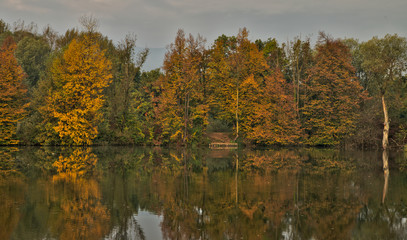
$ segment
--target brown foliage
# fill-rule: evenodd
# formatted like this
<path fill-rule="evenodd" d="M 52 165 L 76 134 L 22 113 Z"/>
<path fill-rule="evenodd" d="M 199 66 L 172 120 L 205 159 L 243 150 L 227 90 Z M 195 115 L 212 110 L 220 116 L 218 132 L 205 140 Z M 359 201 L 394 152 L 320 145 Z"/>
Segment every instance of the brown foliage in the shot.
<path fill-rule="evenodd" d="M 15 137 L 17 123 L 25 117 L 26 113 L 26 109 L 28 106 L 26 94 L 27 90 L 23 83 L 26 76 L 22 69 L 18 64 L 14 54 L 16 48 L 16 44 L 10 36 L 3 43 L 0 50 L 0 144 L 16 144 L 19 142 Z"/>

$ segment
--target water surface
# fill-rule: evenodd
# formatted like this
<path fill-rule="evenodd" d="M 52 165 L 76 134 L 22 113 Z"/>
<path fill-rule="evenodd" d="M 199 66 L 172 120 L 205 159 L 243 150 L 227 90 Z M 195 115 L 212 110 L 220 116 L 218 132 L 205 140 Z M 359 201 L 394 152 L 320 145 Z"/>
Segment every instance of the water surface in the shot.
<path fill-rule="evenodd" d="M 220 150 L 212 151 L 205 149 L 173 150 L 157 148 L 97 147 L 93 148 L 0 148 L 0 239 L 407 239 L 407 175 L 404 169 L 406 160 L 403 154 L 391 153 L 389 159 L 390 171 L 387 175 L 383 170 L 382 152 L 348 152 L 326 149 L 295 149 L 224 151 Z"/>

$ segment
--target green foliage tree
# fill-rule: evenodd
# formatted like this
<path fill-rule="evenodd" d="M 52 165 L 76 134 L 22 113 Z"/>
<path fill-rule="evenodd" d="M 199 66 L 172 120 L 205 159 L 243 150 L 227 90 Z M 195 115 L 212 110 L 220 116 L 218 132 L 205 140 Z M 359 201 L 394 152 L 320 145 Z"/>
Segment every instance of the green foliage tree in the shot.
<path fill-rule="evenodd" d="M 357 121 L 357 129 L 354 135 L 346 139 L 347 142 L 355 147 L 363 148 L 377 148 L 380 144 L 382 137 L 382 129 L 379 127 L 382 123 L 381 104 L 378 98 L 370 98 L 364 102 L 361 106 L 359 118 Z M 355 68 L 355 72 L 357 79 L 362 87 L 369 93 L 369 96 L 373 96 L 375 91 L 373 85 L 369 83 L 366 73 L 362 66 L 363 62 L 363 56 L 361 49 L 362 44 L 356 39 L 348 38 L 341 41 L 349 48 L 352 59 L 352 64 Z"/>
<path fill-rule="evenodd" d="M 35 87 L 40 77 L 40 74 L 44 72 L 45 68 L 45 64 L 51 50 L 48 44 L 42 39 L 38 39 L 30 37 L 25 37 L 18 43 L 16 52 L 15 54 L 21 65 L 27 75 L 27 84 L 30 88 Z"/>
<path fill-rule="evenodd" d="M 10 25 L 2 20 L 1 18 L 0 21 L 0 42 L 3 42 L 5 38 L 11 34 L 10 29 Z"/>
<path fill-rule="evenodd" d="M 59 36 L 56 40 L 56 47 L 57 49 L 61 49 L 65 47 L 74 39 L 79 37 L 80 33 L 78 29 L 74 28 L 67 30 L 64 35 Z"/>
<path fill-rule="evenodd" d="M 108 106 L 107 115 L 110 131 L 113 139 L 110 141 L 117 143 L 135 143 L 137 136 L 141 136 L 142 134 L 140 123 L 136 118 L 135 110 L 136 92 L 135 83 L 136 77 L 140 74 L 141 68 L 145 61 L 149 50 L 146 49 L 139 53 L 137 61 L 134 59 L 136 43 L 136 36 L 128 35 L 122 40 L 114 50 L 113 63 L 113 81 L 107 92 L 108 98 L 107 104 Z"/>
<path fill-rule="evenodd" d="M 271 69 L 278 69 L 276 68 L 283 69 L 288 63 L 288 61 L 285 50 L 286 46 L 284 43 L 280 48 L 280 46 L 275 38 L 272 39 L 270 38 L 265 41 L 257 40 L 256 39 L 255 43 L 260 51 L 262 51 L 267 62 Z"/>
<path fill-rule="evenodd" d="M 381 99 L 384 117 L 384 123 L 382 145 L 383 149 L 387 150 L 389 143 L 388 139 L 389 137 L 390 123 L 387 103 L 386 98 L 388 98 L 393 88 L 401 85 L 397 85 L 402 79 L 403 74 L 406 69 L 407 59 L 407 41 L 404 37 L 400 37 L 397 35 L 387 35 L 381 39 L 375 37 L 361 45 L 361 53 L 363 57 L 362 67 L 367 75 L 368 83 L 367 83 L 370 87 L 370 93 L 375 96 Z"/>
<path fill-rule="evenodd" d="M 33 22 L 32 22 L 28 24 L 24 21 L 20 19 L 18 21 L 14 22 L 10 28 L 14 39 L 15 40 L 17 44 L 18 43 L 23 39 L 26 37 L 35 37 L 39 34 L 37 32 L 38 26 Z"/>
<path fill-rule="evenodd" d="M 163 77 L 163 75 L 160 71 L 160 69 L 156 69 L 146 72 L 142 72 L 140 75 L 136 77 L 135 88 L 136 89 L 134 99 L 135 97 L 134 106 L 131 107 L 135 112 L 137 120 L 141 126 L 142 134 L 143 138 L 141 143 L 145 144 L 154 145 L 159 145 L 159 140 L 161 136 L 161 128 L 158 122 L 156 111 L 158 109 L 159 101 L 161 93 L 161 89 L 159 85 L 159 79 Z"/>

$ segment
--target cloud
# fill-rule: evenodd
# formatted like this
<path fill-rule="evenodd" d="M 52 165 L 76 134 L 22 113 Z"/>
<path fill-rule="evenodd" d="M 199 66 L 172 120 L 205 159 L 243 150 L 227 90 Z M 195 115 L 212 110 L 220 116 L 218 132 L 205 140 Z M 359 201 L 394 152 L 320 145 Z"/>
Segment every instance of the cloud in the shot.
<path fill-rule="evenodd" d="M 49 12 L 49 9 L 45 7 L 40 7 L 35 4 L 35 1 L 25 0 L 6 0 L 5 3 L 5 7 L 19 11 L 36 13 L 39 14 L 45 13 Z"/>
<path fill-rule="evenodd" d="M 220 13 L 226 14 L 244 12 L 262 15 L 277 15 L 297 13 L 320 14 L 336 14 L 346 12 L 355 12 L 356 15 L 358 11 L 372 11 L 377 12 L 385 9 L 398 8 L 406 9 L 407 5 L 407 1 L 403 0 L 391 0 L 385 2 L 381 0 L 302 0 L 254 0 L 250 1 L 246 0 L 169 0 L 148 0 L 143 4 L 149 4 L 149 2 L 154 2 L 159 3 L 162 7 L 168 11 L 176 11 L 180 14 L 190 15 L 195 14 Z"/>
<path fill-rule="evenodd" d="M 275 37 L 279 40 L 285 41 L 300 34 L 304 36 L 311 34 L 317 34 L 319 30 L 323 30 L 338 38 L 344 36 L 365 39 L 391 31 L 405 36 L 407 32 L 407 16 L 404 12 L 407 7 L 407 0 L 393 0 L 387 1 L 375 0 L 232 0 L 86 0 L 0 0 L 0 15 L 6 22 L 12 22 L 18 19 L 39 23 L 41 27 L 50 23 L 60 34 L 72 27 L 79 26 L 78 18 L 85 14 L 91 15 L 100 20 L 100 30 L 115 41 L 122 39 L 129 32 L 137 34 L 140 46 L 162 47 L 172 42 L 178 28 L 183 28 L 187 33 L 200 34 L 207 38 L 209 43 L 221 34 L 236 35 L 240 27 L 247 27 L 250 32 L 250 37 L 265 39 L 269 37 Z"/>
<path fill-rule="evenodd" d="M 56 0 L 61 7 L 71 11 L 80 12 L 94 12 L 113 13 L 126 8 L 126 6 L 131 3 L 129 1 L 121 0 L 114 1 L 112 0 L 68 0 L 70 1 L 64 0 Z"/>

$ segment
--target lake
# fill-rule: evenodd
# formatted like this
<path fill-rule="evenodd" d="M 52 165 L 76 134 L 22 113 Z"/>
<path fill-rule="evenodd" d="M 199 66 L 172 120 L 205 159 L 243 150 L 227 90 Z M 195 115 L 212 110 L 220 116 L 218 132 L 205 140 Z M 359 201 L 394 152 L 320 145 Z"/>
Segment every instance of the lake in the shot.
<path fill-rule="evenodd" d="M 177 149 L 130 147 L 96 147 L 92 148 L 34 147 L 15 148 L 3 147 L 0 151 L 0 239 L 407 239 L 407 160 L 403 153 L 391 152 L 389 156 L 389 171 L 383 171 L 382 153 L 305 148 L 262 150 L 238 150 Z"/>

